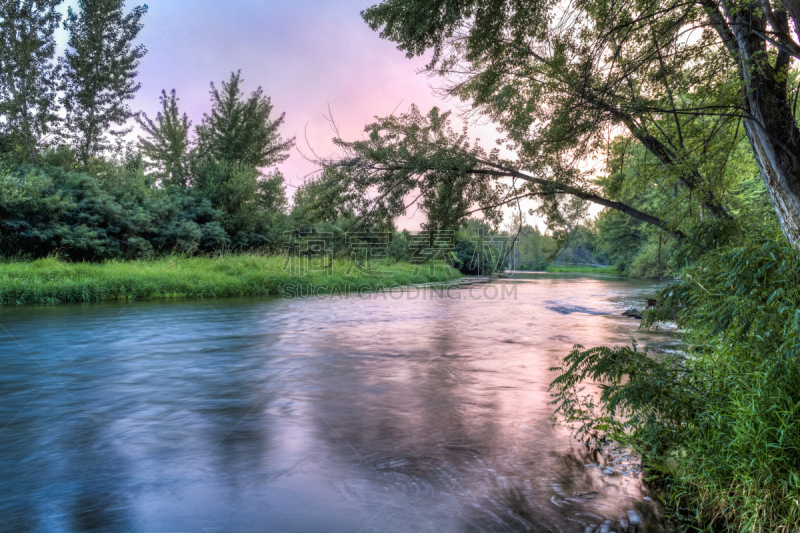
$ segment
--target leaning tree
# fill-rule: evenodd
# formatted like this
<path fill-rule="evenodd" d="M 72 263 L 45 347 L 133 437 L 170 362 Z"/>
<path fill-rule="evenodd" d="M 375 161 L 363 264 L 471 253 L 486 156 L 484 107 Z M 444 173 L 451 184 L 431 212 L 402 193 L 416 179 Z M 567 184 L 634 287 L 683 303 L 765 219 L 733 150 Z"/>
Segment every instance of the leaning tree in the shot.
<path fill-rule="evenodd" d="M 716 187 L 714 167 L 704 164 L 715 134 L 730 134 L 730 123 L 742 121 L 764 181 L 787 239 L 794 244 L 800 236 L 800 136 L 793 111 L 798 95 L 791 81 L 790 63 L 800 54 L 797 24 L 800 20 L 800 2 L 725 0 L 579 0 L 568 3 L 545 0 L 386 0 L 362 12 L 366 21 L 385 38 L 395 41 L 409 56 L 430 54 L 427 71 L 448 80 L 442 91 L 470 103 L 472 110 L 499 122 L 517 156 L 510 170 L 545 168 L 560 169 L 560 175 L 543 178 L 564 193 L 594 194 L 585 178 L 568 165 L 595 155 L 610 132 L 621 132 L 643 145 L 672 175 L 677 185 L 690 192 L 710 215 L 724 219 L 731 217 Z M 688 132 L 700 121 L 706 124 L 710 119 L 716 124 L 698 144 Z"/>

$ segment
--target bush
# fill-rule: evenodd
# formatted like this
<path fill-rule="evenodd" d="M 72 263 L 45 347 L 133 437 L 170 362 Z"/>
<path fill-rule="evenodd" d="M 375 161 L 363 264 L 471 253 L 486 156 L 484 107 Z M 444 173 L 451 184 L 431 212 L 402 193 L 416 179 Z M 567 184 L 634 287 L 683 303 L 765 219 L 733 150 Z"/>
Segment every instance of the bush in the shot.
<path fill-rule="evenodd" d="M 619 439 L 637 447 L 651 466 L 661 472 L 671 484 L 670 500 L 676 507 L 692 505 L 694 522 L 750 532 L 796 531 L 800 523 L 800 346 L 800 254 L 771 230 L 761 231 L 761 237 L 708 252 L 673 285 L 662 291 L 662 306 L 646 313 L 643 327 L 653 327 L 660 320 L 676 319 L 684 332 L 684 348 L 680 353 L 655 355 L 629 347 L 584 349 L 579 346 L 554 369 L 562 373 L 552 384 L 558 417 L 587 439 Z M 599 396 L 583 389 L 582 381 L 589 379 L 602 383 Z"/>
<path fill-rule="evenodd" d="M 650 279 L 660 279 L 669 275 L 671 271 L 669 267 L 669 259 L 671 255 L 671 251 L 675 249 L 675 241 L 671 239 L 665 239 L 659 244 L 658 235 L 652 235 L 644 245 L 639 250 L 628 269 L 628 275 L 632 277 Z"/>
<path fill-rule="evenodd" d="M 281 247 L 284 230 L 288 229 L 285 215 L 249 204 L 237 205 L 235 210 L 227 211 L 214 205 L 214 197 L 205 197 L 202 189 L 160 188 L 135 165 L 127 166 L 106 165 L 95 173 L 74 170 L 66 163 L 59 166 L 19 166 L 0 169 L 0 253 L 6 256 L 42 257 L 55 253 L 77 260 L 98 260 L 114 258 L 135 259 L 173 251 L 188 252 L 206 252 L 233 247 L 247 249 L 256 247 L 276 249 Z"/>

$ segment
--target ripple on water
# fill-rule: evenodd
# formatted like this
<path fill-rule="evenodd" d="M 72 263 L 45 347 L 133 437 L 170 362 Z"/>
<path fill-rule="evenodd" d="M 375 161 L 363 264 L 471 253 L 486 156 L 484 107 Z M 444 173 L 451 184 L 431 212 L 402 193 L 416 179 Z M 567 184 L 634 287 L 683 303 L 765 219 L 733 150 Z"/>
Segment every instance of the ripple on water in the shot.
<path fill-rule="evenodd" d="M 590 450 L 550 423 L 549 368 L 575 344 L 627 344 L 633 336 L 645 344 L 663 346 L 675 341 L 669 332 L 638 332 L 638 322 L 616 316 L 615 306 L 645 297 L 654 285 L 615 279 L 537 274 L 502 298 L 470 299 L 466 288 L 460 298 L 286 300 L 263 298 L 8 308 L 0 309 L 0 427 L 5 427 L 0 455 L 0 531 L 382 531 L 529 531 L 540 532 L 661 531 L 656 503 L 644 500 L 639 461 L 625 449 Z"/>

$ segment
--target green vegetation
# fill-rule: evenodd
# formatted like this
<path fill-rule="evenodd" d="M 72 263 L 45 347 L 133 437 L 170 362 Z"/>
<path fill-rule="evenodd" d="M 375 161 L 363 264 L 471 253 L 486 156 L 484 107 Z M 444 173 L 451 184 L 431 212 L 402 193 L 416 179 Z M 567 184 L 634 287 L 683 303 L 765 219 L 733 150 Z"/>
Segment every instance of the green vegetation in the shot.
<path fill-rule="evenodd" d="M 537 227 L 533 227 L 518 219 L 508 231 L 513 247 L 510 251 L 507 262 L 507 268 L 519 270 L 546 270 L 552 263 L 552 256 L 557 248 L 555 240 L 551 236 L 542 234 Z"/>
<path fill-rule="evenodd" d="M 754 238 L 707 253 L 695 265 L 685 271 L 681 280 L 663 291 L 661 304 L 644 315 L 645 328 L 664 320 L 676 320 L 685 332 L 684 353 L 655 355 L 629 347 L 584 349 L 579 346 L 556 369 L 561 375 L 553 382 L 558 416 L 584 438 L 619 440 L 635 446 L 673 489 L 668 493 L 670 505 L 691 510 L 689 518 L 744 532 L 795 531 L 800 517 L 800 388 L 800 312 L 800 253 L 788 245 L 777 227 Z M 605 384 L 599 397 L 583 388 L 582 383 L 585 379 Z"/>
<path fill-rule="evenodd" d="M 472 105 L 473 114 L 493 120 L 504 137 L 488 151 L 437 108 L 376 118 L 359 140 L 334 139 L 342 157 L 320 161 L 321 175 L 296 190 L 290 210 L 278 164 L 294 143 L 279 136 L 283 118 L 259 88 L 246 97 L 238 71 L 211 92 L 211 108 L 196 127 L 180 112 L 176 92 L 163 92 L 157 117 L 136 116 L 144 134 L 135 147 L 126 145 L 121 134 L 132 115 L 126 104 L 138 89 L 134 76 L 145 49 L 134 45 L 146 7 L 125 13 L 123 0 L 80 1 L 66 21 L 70 47 L 57 59 L 54 33 L 60 22 L 57 0 L 32 3 L 0 2 L 0 253 L 7 259 L 0 269 L 2 302 L 94 301 L 104 299 L 275 294 L 292 285 L 330 287 L 351 281 L 376 289 L 390 278 L 345 278 L 342 267 L 351 250 L 380 248 L 396 273 L 391 283 L 437 282 L 454 276 L 411 275 L 411 260 L 450 260 L 464 272 L 488 273 L 508 265 L 521 268 L 601 272 L 674 280 L 642 322 L 645 328 L 673 319 L 682 330 L 684 345 L 676 354 L 652 354 L 629 347 L 577 348 L 563 360 L 553 386 L 558 418 L 586 438 L 623 440 L 637 448 L 668 488 L 668 505 L 689 512 L 691 525 L 732 530 L 794 532 L 800 525 L 800 366 L 800 300 L 797 244 L 800 240 L 800 129 L 798 119 L 800 45 L 791 31 L 800 24 L 797 2 L 727 0 L 630 2 L 579 0 L 566 13 L 559 2 L 504 0 L 386 0 L 362 12 L 368 24 L 411 56 L 429 54 L 428 73 L 444 80 L 443 93 Z M 275 254 L 290 236 L 305 250 L 322 234 L 337 260 L 330 271 L 300 278 L 286 273 Z M 408 211 L 411 199 L 427 217 L 423 238 L 396 231 L 395 220 Z M 529 213 L 547 222 L 546 235 L 526 223 L 520 200 L 535 202 Z M 485 237 L 489 229 L 518 245 L 508 251 Z M 512 225 L 499 232 L 507 205 L 517 207 Z M 595 220 L 587 219 L 589 202 L 604 208 Z M 598 395 L 583 387 L 586 379 L 602 384 Z M 420 254 L 421 244 L 443 255 Z"/>
<path fill-rule="evenodd" d="M 248 96 L 241 91 L 242 77 L 237 71 L 218 88 L 211 83 L 211 108 L 196 127 L 179 111 L 177 93 L 162 91 L 161 110 L 153 121 L 142 113 L 134 114 L 127 105 L 139 88 L 135 75 L 146 50 L 135 43 L 147 6 L 134 7 L 126 14 L 123 0 L 78 1 L 75 12 L 71 6 L 63 25 L 68 35 L 68 47 L 58 58 L 53 34 L 61 21 L 57 0 L 37 3 L 0 2 L 0 25 L 3 29 L 0 56 L 0 252 L 5 257 L 36 259 L 55 254 L 73 261 L 102 261 L 110 259 L 146 259 L 169 253 L 208 253 L 235 250 L 282 250 L 284 233 L 304 223 L 301 216 L 289 217 L 283 176 L 273 168 L 287 157 L 294 140 L 283 140 L 278 132 L 284 116 L 273 117 L 273 105 L 259 87 Z M 143 134 L 136 145 L 123 141 L 132 117 L 140 124 Z"/>
<path fill-rule="evenodd" d="M 415 273 L 416 267 L 407 263 L 375 264 L 373 269 L 381 274 L 373 275 L 351 270 L 352 264 L 335 259 L 331 268 L 301 273 L 292 273 L 284 257 L 253 254 L 239 254 L 214 257 L 163 256 L 153 260 L 107 261 L 96 263 L 69 263 L 50 257 L 28 262 L 7 262 L 0 264 L 0 304 L 75 302 L 88 302 L 110 300 L 182 298 L 207 298 L 249 295 L 275 295 L 302 296 L 337 293 L 358 293 L 405 285 L 448 281 L 461 277 L 458 272 L 440 263 L 425 264 Z"/>
<path fill-rule="evenodd" d="M 800 238 L 800 131 L 797 114 L 800 43 L 792 31 L 800 22 L 800 9 L 786 2 L 733 0 L 628 2 L 580 0 L 565 11 L 559 2 L 503 0 L 385 0 L 363 12 L 366 23 L 409 55 L 428 57 L 427 73 L 442 80 L 441 92 L 472 105 L 471 115 L 493 119 L 504 136 L 493 151 L 481 147 L 437 108 L 378 118 L 358 141 L 338 140 L 344 157 L 329 164 L 339 189 L 380 192 L 363 201 L 361 212 L 394 215 L 405 209 L 405 198 L 419 193 L 435 223 L 450 224 L 479 209 L 492 224 L 497 224 L 499 205 L 514 205 L 522 219 L 521 197 L 537 202 L 531 213 L 544 218 L 557 247 L 557 266 L 614 266 L 621 274 L 675 280 L 662 292 L 660 305 L 646 314 L 642 327 L 655 327 L 659 320 L 677 320 L 685 344 L 676 353 L 654 354 L 631 347 L 577 348 L 562 361 L 553 385 L 557 420 L 571 426 L 584 438 L 621 440 L 636 447 L 666 490 L 667 505 L 687 518 L 686 525 L 707 531 L 794 532 L 800 528 L 800 403 L 798 253 Z M 585 218 L 589 201 L 605 208 L 595 220 Z M 587 160 L 603 167 L 587 170 Z"/>
<path fill-rule="evenodd" d="M 136 6 L 128 14 L 124 13 L 124 0 L 78 0 L 78 12 L 69 9 L 63 28 L 70 34 L 64 56 L 59 58 L 61 100 L 66 116 L 61 134 L 75 150 L 77 160 L 86 167 L 92 158 L 112 149 L 124 131 L 112 131 L 111 126 L 121 126 L 133 115 L 126 102 L 132 99 L 140 86 L 135 79 L 140 61 L 146 53 L 144 45 L 133 46 L 133 42 L 142 28 L 141 20 L 146 14 L 147 6 Z"/>
<path fill-rule="evenodd" d="M 65 145 L 39 150 L 36 164 L 11 154 L 0 160 L 0 252 L 7 256 L 42 257 L 55 253 L 73 260 L 134 259 L 175 252 L 209 252 L 228 249 L 244 250 L 257 248 L 282 249 L 283 234 L 300 222 L 286 215 L 286 199 L 282 176 L 274 171 L 264 174 L 258 169 L 282 161 L 293 142 L 281 140 L 276 131 L 283 119 L 270 120 L 271 105 L 258 89 L 247 99 L 240 91 L 240 76 L 236 72 L 220 91 L 212 90 L 212 116 L 205 119 L 197 130 L 202 147 L 189 150 L 188 118 L 179 118 L 176 95 L 162 96 L 163 111 L 154 122 L 140 118 L 151 138 L 141 141 L 141 152 L 130 152 L 121 162 L 92 156 L 86 165 L 81 164 L 78 149 Z M 221 122 L 236 124 L 229 132 Z"/>

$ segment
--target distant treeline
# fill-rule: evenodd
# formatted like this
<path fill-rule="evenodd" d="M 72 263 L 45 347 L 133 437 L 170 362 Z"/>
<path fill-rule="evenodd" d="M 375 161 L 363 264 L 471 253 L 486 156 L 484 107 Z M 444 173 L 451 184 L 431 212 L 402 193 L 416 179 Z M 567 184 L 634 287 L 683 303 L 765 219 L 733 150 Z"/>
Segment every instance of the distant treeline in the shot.
<path fill-rule="evenodd" d="M 54 32 L 62 22 L 57 1 L 0 3 L 0 158 L 0 253 L 14 257 L 39 257 L 54 253 L 76 260 L 146 257 L 163 252 L 194 252 L 279 246 L 279 236 L 290 227 L 283 176 L 271 168 L 286 158 L 294 140 L 283 140 L 278 132 L 284 116 L 272 117 L 273 106 L 259 88 L 247 97 L 241 92 L 242 77 L 236 72 L 218 88 L 211 84 L 211 107 L 196 127 L 179 109 L 175 91 L 162 91 L 161 110 L 153 119 L 130 110 L 128 103 L 141 86 L 136 82 L 137 67 L 147 51 L 135 43 L 147 6 L 125 11 L 123 0 L 96 2 L 79 0 L 77 11 L 70 9 L 62 25 L 69 35 L 66 52 L 56 58 Z M 124 141 L 135 118 L 144 133 L 136 144 Z"/>
<path fill-rule="evenodd" d="M 64 21 L 56 9 L 60 2 L 51 0 L 34 4 L 0 3 L 0 24 L 3 30 L 0 60 L 0 254 L 8 258 L 38 258 L 55 254 L 72 261 L 147 258 L 170 253 L 192 254 L 255 250 L 283 254 L 288 236 L 306 234 L 312 229 L 326 236 L 326 248 L 341 257 L 351 254 L 353 235 L 389 234 L 382 255 L 393 261 L 412 261 L 416 236 L 395 230 L 393 224 L 363 221 L 345 199 L 319 184 L 300 186 L 290 210 L 283 175 L 274 167 L 287 158 L 295 139 L 283 139 L 279 131 L 284 120 L 259 88 L 247 96 L 241 89 L 243 79 L 238 71 L 220 85 L 211 84 L 209 111 L 195 124 L 180 108 L 176 91 L 162 91 L 160 111 L 153 117 L 131 111 L 128 104 L 141 86 L 136 82 L 137 68 L 147 50 L 135 44 L 147 6 L 125 11 L 122 0 L 99 2 L 79 1 L 77 11 L 70 9 Z M 452 236 L 441 251 L 463 272 L 488 273 L 512 264 L 525 269 L 545 269 L 551 243 L 535 229 L 526 226 L 519 234 L 514 254 L 484 247 L 481 235 L 492 233 L 489 224 L 471 219 L 449 226 Z M 61 23 L 70 35 L 65 53 L 56 58 L 54 33 Z M 133 143 L 125 141 L 134 120 L 143 134 Z"/>

